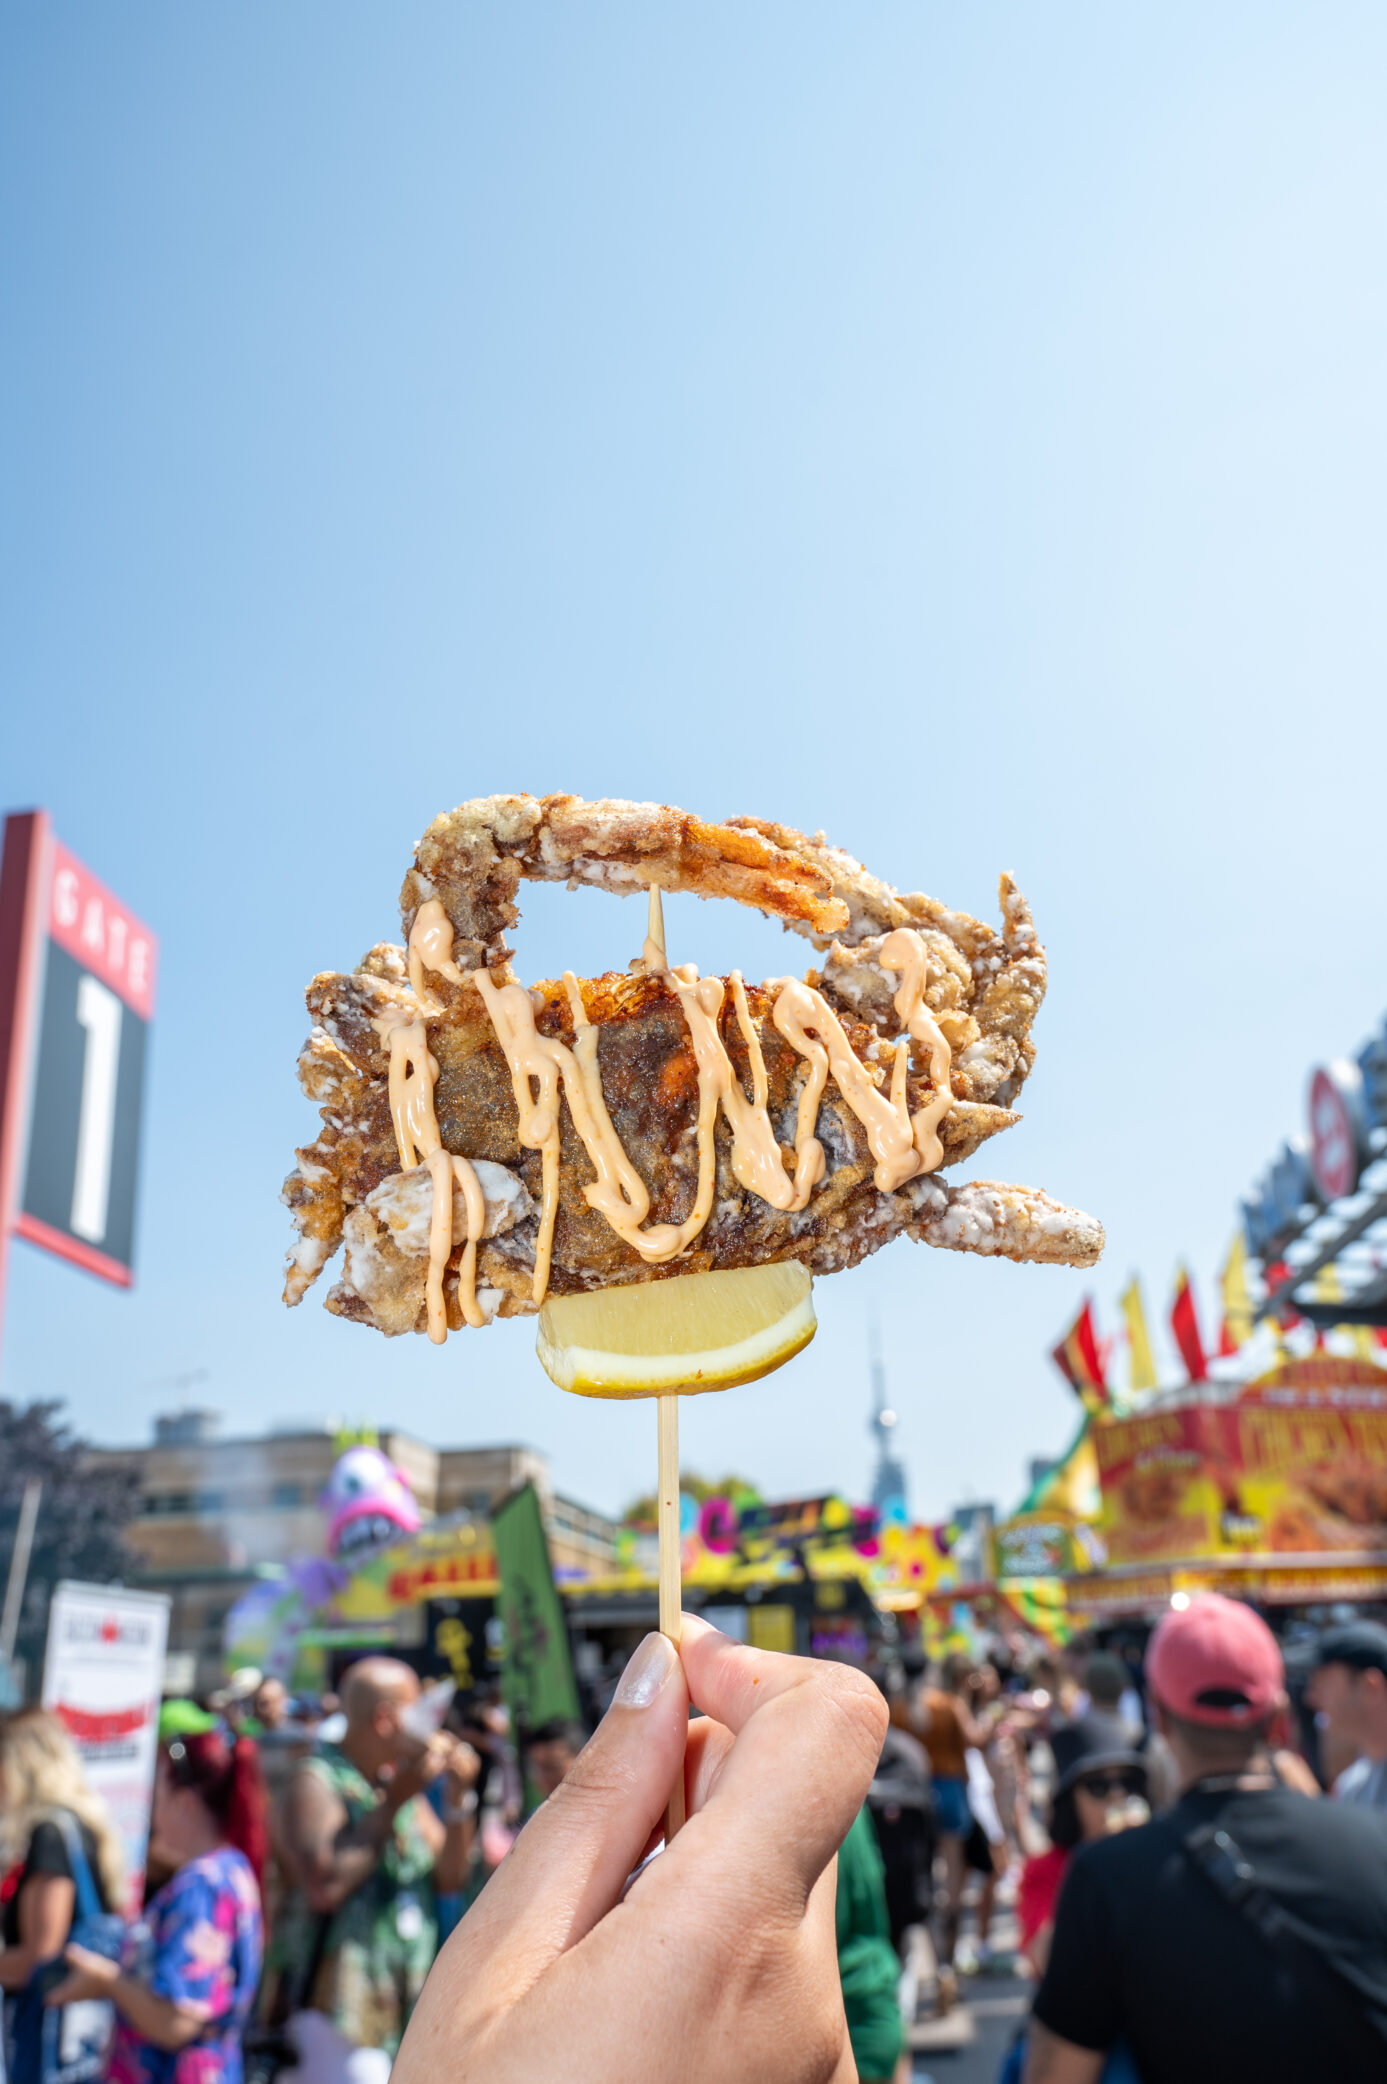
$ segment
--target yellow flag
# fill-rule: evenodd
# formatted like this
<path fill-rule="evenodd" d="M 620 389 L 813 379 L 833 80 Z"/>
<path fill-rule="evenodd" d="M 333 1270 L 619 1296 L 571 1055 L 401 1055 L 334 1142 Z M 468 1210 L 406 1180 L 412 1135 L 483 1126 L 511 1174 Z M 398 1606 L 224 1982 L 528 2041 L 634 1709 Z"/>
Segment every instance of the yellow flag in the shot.
<path fill-rule="evenodd" d="M 1219 1345 L 1219 1352 L 1226 1355 L 1234 1353 L 1251 1337 L 1254 1327 L 1253 1311 L 1247 1283 L 1245 1238 L 1241 1228 L 1235 1232 L 1220 1278 L 1223 1306 L 1223 1321 Z"/>
<path fill-rule="evenodd" d="M 1091 1425 L 1086 1425 L 1081 1435 L 1058 1469 L 1054 1471 L 1046 1489 L 1045 1505 L 1084 1519 L 1096 1519 L 1101 1506 L 1101 1493 L 1096 1450 L 1091 1435 Z"/>
<path fill-rule="evenodd" d="M 1346 1338 L 1355 1357 L 1377 1366 L 1378 1354 L 1371 1330 L 1365 1326 L 1340 1325 L 1333 1328 L 1342 1338 Z M 1344 1300 L 1342 1285 L 1335 1267 L 1331 1264 L 1320 1271 L 1312 1284 L 1312 1293 L 1316 1301 L 1326 1303 L 1340 1302 Z"/>
<path fill-rule="evenodd" d="M 1144 1314 L 1138 1277 L 1134 1276 L 1119 1301 L 1127 1324 L 1131 1363 L 1130 1388 L 1135 1393 L 1151 1391 L 1157 1387 L 1157 1376 Z"/>
<path fill-rule="evenodd" d="M 1343 1301 L 1342 1285 L 1335 1266 L 1331 1264 L 1321 1269 L 1314 1279 L 1312 1286 L 1312 1293 L 1316 1301 L 1331 1303 Z"/>

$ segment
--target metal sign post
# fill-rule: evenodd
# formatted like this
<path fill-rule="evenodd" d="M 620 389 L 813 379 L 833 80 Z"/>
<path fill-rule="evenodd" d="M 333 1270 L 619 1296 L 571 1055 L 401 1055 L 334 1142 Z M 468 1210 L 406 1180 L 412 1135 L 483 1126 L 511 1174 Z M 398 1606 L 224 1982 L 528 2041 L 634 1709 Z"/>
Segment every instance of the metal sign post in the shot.
<path fill-rule="evenodd" d="M 40 1479 L 31 1476 L 26 1481 L 21 1501 L 14 1544 L 10 1561 L 3 1610 L 0 1614 L 0 1674 L 9 1667 L 13 1660 L 39 1507 L 43 1487 Z"/>
<path fill-rule="evenodd" d="M 6 819 L 0 867 L 0 1318 L 3 1322 L 4 1289 L 10 1235 L 18 1199 L 19 1168 L 24 1148 L 36 996 L 39 983 L 43 901 L 47 885 L 49 842 L 48 819 L 43 811 L 13 814 Z"/>

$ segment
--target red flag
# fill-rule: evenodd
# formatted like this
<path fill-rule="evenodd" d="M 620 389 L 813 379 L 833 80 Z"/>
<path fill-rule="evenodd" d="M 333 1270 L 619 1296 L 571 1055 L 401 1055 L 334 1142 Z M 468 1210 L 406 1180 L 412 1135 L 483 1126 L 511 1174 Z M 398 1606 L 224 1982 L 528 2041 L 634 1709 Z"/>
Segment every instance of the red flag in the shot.
<path fill-rule="evenodd" d="M 1110 1394 L 1106 1380 L 1106 1348 L 1097 1335 L 1091 1299 L 1086 1299 L 1078 1317 L 1052 1353 L 1052 1359 L 1089 1410 L 1104 1410 L 1110 1405 Z"/>
<path fill-rule="evenodd" d="M 1289 1284 L 1290 1270 L 1285 1261 L 1276 1261 L 1264 1267 L 1264 1279 L 1269 1290 L 1275 1290 Z M 1282 1304 L 1276 1315 L 1283 1330 L 1292 1329 L 1304 1323 L 1305 1319 L 1288 1304 Z"/>
<path fill-rule="evenodd" d="M 1175 1293 L 1170 1313 L 1171 1329 L 1191 1381 L 1201 1381 L 1207 1379 L 1207 1363 L 1199 1328 L 1194 1295 L 1186 1269 L 1182 1266 L 1178 1269 Z"/>

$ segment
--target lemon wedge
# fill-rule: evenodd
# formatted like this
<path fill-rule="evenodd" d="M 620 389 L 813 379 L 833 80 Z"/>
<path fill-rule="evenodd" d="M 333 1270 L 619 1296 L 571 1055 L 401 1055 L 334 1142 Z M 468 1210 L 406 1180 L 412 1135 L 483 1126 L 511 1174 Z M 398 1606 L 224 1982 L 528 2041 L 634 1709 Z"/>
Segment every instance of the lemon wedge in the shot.
<path fill-rule="evenodd" d="M 690 1274 L 547 1299 L 540 1312 L 537 1355 L 546 1372 L 561 1388 L 592 1397 L 626 1398 L 728 1389 L 774 1371 L 806 1346 L 816 1331 L 811 1275 L 799 1261 L 784 1261 L 741 1269 Z"/>

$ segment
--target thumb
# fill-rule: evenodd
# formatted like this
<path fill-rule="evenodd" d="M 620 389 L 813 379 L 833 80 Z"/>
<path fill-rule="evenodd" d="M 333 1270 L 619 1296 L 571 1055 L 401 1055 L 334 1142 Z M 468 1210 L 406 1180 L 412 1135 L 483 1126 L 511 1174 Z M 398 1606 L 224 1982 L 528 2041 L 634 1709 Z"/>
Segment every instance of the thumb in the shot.
<path fill-rule="evenodd" d="M 490 1880 L 458 1935 L 468 1952 L 481 1950 L 492 1999 L 499 1983 L 514 2002 L 560 1954 L 578 1943 L 619 1899 L 626 1880 L 644 1852 L 682 1764 L 688 1721 L 688 1696 L 678 1652 L 665 1636 L 651 1633 L 640 1644 L 622 1676 L 606 1716 L 560 1786 L 523 1829 L 511 1853 Z M 450 1945 L 444 1958 L 450 1964 L 456 1948 Z"/>

